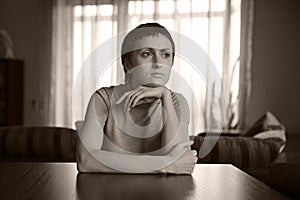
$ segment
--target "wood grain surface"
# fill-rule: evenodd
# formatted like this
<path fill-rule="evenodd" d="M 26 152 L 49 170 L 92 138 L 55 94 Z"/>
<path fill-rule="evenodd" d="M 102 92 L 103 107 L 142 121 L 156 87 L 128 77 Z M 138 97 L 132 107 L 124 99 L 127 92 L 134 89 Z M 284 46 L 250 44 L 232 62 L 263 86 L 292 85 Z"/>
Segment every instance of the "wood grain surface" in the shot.
<path fill-rule="evenodd" d="M 78 173 L 76 167 L 76 163 L 23 163 L 0 163 L 0 199 L 52 199 L 56 200 L 79 199 L 86 199 L 90 200 L 97 199 L 108 199 L 112 200 L 119 199 L 128 199 L 132 200 L 139 199 L 147 200 L 154 199 L 165 200 L 219 199 L 286 199 L 286 197 L 269 187 L 231 165 L 201 164 L 197 165 L 192 175 L 139 175 Z"/>

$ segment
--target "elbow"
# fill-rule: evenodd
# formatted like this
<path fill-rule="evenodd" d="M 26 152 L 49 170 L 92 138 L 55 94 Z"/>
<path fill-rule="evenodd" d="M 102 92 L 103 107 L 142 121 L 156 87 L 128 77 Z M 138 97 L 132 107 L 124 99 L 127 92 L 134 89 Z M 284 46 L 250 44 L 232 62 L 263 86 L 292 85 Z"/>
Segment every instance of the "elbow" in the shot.
<path fill-rule="evenodd" d="M 76 153 L 77 170 L 79 172 L 88 172 L 86 165 L 86 161 L 87 161 L 80 151 L 77 148 Z"/>
<path fill-rule="evenodd" d="M 90 171 L 85 167 L 83 163 L 77 161 L 77 171 L 81 173 L 85 173 Z"/>
<path fill-rule="evenodd" d="M 76 154 L 77 170 L 80 172 L 89 172 L 88 165 L 88 157 L 87 159 L 88 154 L 88 150 L 84 147 L 80 141 L 78 141 L 76 145 Z"/>

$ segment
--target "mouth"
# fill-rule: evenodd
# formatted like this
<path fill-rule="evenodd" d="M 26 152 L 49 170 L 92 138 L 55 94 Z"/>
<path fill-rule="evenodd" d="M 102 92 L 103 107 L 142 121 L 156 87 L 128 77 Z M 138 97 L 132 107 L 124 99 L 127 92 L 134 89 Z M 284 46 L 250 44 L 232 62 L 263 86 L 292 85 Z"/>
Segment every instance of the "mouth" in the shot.
<path fill-rule="evenodd" d="M 150 75 L 153 77 L 157 78 L 161 78 L 165 76 L 165 74 L 161 73 L 151 73 Z"/>

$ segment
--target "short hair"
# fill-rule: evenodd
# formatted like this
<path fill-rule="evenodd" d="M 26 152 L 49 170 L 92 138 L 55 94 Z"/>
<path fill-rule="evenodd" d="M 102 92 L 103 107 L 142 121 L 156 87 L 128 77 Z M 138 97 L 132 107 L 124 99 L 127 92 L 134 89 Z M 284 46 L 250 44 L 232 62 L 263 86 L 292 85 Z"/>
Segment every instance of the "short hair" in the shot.
<path fill-rule="evenodd" d="M 121 50 L 121 61 L 125 72 L 127 72 L 125 66 L 125 62 L 126 58 L 128 60 L 131 53 L 132 52 L 134 51 L 133 46 L 134 42 L 144 37 L 149 36 L 156 36 L 160 34 L 166 37 L 170 42 L 172 46 L 172 62 L 174 61 L 175 49 L 175 45 L 173 40 L 168 30 L 163 26 L 158 23 L 144 23 L 146 24 L 141 24 L 134 29 L 129 32 L 125 37 L 122 43 Z"/>

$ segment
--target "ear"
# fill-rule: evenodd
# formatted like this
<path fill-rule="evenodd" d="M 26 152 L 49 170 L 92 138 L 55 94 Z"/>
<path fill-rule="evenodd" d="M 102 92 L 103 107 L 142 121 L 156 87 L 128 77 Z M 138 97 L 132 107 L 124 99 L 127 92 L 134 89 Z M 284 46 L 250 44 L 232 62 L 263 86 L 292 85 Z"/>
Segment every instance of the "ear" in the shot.
<path fill-rule="evenodd" d="M 131 69 L 132 69 L 132 66 L 128 59 L 129 58 L 125 58 L 124 62 L 124 66 L 127 72 Z"/>

